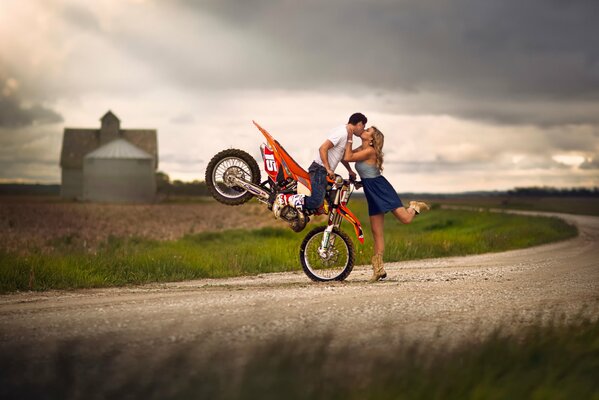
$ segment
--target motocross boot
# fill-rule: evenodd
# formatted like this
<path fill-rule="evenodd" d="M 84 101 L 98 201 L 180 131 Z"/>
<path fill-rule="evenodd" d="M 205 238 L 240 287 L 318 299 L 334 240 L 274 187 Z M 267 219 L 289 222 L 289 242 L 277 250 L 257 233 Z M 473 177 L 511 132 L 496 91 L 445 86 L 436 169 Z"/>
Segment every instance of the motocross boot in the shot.
<path fill-rule="evenodd" d="M 280 214 L 282 209 L 286 206 L 290 206 L 294 208 L 301 213 L 303 212 L 304 199 L 305 195 L 299 194 L 284 194 L 280 193 L 275 199 L 273 203 L 273 213 L 276 219 L 280 218 Z"/>
<path fill-rule="evenodd" d="M 383 258 L 382 254 L 375 254 L 372 258 L 373 271 L 373 275 L 369 281 L 371 283 L 377 282 L 379 280 L 384 279 L 388 276 L 383 266 Z"/>
<path fill-rule="evenodd" d="M 417 201 L 410 201 L 408 209 L 409 208 L 411 208 L 415 210 L 416 214 L 420 214 L 423 210 L 424 211 L 430 210 L 430 206 L 427 204 L 423 202 Z"/>

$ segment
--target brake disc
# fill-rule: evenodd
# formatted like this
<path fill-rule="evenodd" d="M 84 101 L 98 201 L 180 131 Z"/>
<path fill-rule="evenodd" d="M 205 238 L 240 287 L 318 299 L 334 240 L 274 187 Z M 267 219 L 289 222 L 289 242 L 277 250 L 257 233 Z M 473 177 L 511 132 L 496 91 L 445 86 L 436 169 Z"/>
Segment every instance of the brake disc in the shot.
<path fill-rule="evenodd" d="M 224 172 L 223 177 L 223 181 L 227 186 L 231 187 L 236 186 L 234 178 L 242 179 L 243 181 L 245 173 L 244 172 L 240 167 L 236 166 L 231 166 L 233 167 L 230 167 Z"/>

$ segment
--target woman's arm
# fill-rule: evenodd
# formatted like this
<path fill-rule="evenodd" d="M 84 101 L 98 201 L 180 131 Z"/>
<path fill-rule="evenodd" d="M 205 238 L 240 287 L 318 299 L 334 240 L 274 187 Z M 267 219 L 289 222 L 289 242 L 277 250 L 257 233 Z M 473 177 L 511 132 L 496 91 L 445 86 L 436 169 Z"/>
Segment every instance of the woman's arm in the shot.
<path fill-rule="evenodd" d="M 350 165 L 347 161 L 343 160 L 341 160 L 341 163 L 345 166 L 348 171 L 350 177 L 351 177 L 354 179 L 356 179 L 356 174 L 352 169 Z"/>
<path fill-rule="evenodd" d="M 369 147 L 365 149 L 356 149 L 352 151 L 352 143 L 348 140 L 345 147 L 344 157 L 344 161 L 353 162 L 359 161 L 363 161 L 369 159 L 373 155 L 375 151 L 373 147 Z"/>

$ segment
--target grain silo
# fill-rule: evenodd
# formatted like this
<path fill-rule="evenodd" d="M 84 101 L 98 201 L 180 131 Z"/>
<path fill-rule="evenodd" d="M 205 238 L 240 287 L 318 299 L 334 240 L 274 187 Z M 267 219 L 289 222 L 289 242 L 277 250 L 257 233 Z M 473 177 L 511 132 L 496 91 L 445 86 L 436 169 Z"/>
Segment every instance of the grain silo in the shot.
<path fill-rule="evenodd" d="M 83 199 L 88 201 L 105 202 L 128 202 L 145 203 L 154 201 L 156 191 L 155 168 L 155 157 L 135 146 L 126 140 L 118 137 L 86 155 L 83 161 Z"/>
<path fill-rule="evenodd" d="M 99 129 L 93 128 L 65 128 L 64 133 L 60 164 L 62 173 L 61 196 L 66 199 L 83 199 L 83 165 L 85 156 L 116 139 L 124 139 L 137 148 L 153 156 L 155 171 L 158 165 L 157 131 L 153 129 L 121 129 L 120 120 L 109 110 L 101 119 L 101 125 Z"/>

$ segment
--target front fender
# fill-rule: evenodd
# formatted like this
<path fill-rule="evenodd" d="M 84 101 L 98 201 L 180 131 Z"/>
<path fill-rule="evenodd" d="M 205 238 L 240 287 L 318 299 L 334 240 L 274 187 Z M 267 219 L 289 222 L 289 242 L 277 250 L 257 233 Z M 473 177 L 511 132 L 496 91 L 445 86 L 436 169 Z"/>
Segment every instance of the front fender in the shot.
<path fill-rule="evenodd" d="M 346 205 L 340 204 L 338 208 L 339 213 L 343 216 L 342 217 L 351 223 L 354 229 L 360 243 L 364 244 L 364 237 L 362 228 L 360 223 L 357 217 L 348 209 Z"/>

